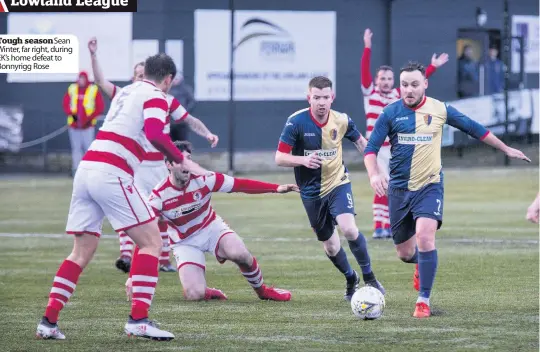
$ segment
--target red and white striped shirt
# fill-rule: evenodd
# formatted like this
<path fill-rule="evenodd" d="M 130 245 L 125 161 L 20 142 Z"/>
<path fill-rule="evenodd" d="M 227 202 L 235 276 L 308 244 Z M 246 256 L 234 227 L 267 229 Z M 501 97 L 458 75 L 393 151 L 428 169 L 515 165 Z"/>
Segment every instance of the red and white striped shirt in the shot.
<path fill-rule="evenodd" d="M 170 125 L 171 119 L 176 122 L 184 120 L 189 114 L 186 110 L 175 97 L 169 94 L 166 94 L 166 99 L 169 106 L 169 114 L 165 122 L 164 133 L 166 134 L 170 134 Z M 155 153 L 148 153 L 145 157 L 141 166 L 146 166 L 151 167 L 158 166 L 155 161 L 164 161 L 164 156 L 160 151 Z M 118 86 L 114 86 L 113 92 L 111 98 L 115 97 L 116 93 L 123 89 Z"/>
<path fill-rule="evenodd" d="M 133 176 L 135 171 L 148 153 L 157 152 L 156 148 L 150 143 L 145 134 L 145 123 L 153 119 L 159 124 L 166 124 L 169 107 L 164 93 L 152 83 L 147 81 L 136 82 L 121 89 L 115 96 L 103 124 L 80 164 L 81 167 L 101 170 L 122 177 Z"/>
<path fill-rule="evenodd" d="M 219 173 L 214 173 L 204 176 L 191 175 L 189 181 L 183 188 L 179 188 L 172 184 L 168 177 L 155 187 L 148 199 L 157 216 L 161 215 L 170 225 L 173 230 L 169 231 L 170 243 L 173 245 L 180 242 L 190 236 L 196 235 L 209 226 L 212 221 L 216 219 L 216 214 L 210 203 L 212 192 L 241 192 L 254 194 L 263 193 L 275 193 L 279 185 L 252 180 L 235 178 Z"/>
<path fill-rule="evenodd" d="M 166 120 L 164 130 L 163 132 L 168 135 L 170 134 L 170 125 L 171 121 L 178 122 L 184 120 L 189 114 L 187 111 L 179 102 L 173 95 L 167 94 L 166 99 L 169 106 L 169 114 Z M 165 158 L 161 152 L 157 151 L 157 152 L 148 152 L 141 166 L 148 167 L 161 166 L 161 164 Z"/>
<path fill-rule="evenodd" d="M 399 87 L 393 89 L 387 93 L 382 92 L 379 88 L 374 85 L 374 81 L 370 71 L 371 48 L 365 48 L 361 60 L 361 85 L 364 98 L 364 108 L 366 116 L 366 138 L 369 139 L 374 127 L 376 121 L 378 117 L 382 112 L 383 108 L 401 98 Z M 426 78 L 432 74 L 436 69 L 434 65 L 429 65 L 426 70 Z M 389 139 L 387 136 L 382 146 L 390 146 Z"/>

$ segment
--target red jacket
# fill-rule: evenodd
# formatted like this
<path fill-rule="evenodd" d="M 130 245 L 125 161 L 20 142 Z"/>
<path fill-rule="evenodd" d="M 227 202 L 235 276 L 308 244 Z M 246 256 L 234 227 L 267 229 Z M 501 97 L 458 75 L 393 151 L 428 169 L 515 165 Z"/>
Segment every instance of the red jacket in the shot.
<path fill-rule="evenodd" d="M 97 86 L 91 82 L 81 87 L 78 82 L 70 85 L 63 98 L 63 108 L 65 113 L 68 117 L 68 125 L 73 128 L 78 129 L 86 129 L 95 125 L 97 116 L 103 113 L 104 109 L 104 105 L 103 98 Z M 88 75 L 84 71 L 80 73 L 79 78 L 85 78 L 86 82 L 88 82 Z"/>

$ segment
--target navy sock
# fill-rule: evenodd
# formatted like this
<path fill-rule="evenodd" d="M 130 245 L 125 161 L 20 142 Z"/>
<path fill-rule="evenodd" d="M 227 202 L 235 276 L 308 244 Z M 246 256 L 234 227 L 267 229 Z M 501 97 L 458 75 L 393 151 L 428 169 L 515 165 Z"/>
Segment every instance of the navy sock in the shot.
<path fill-rule="evenodd" d="M 414 254 L 410 259 L 406 260 L 403 261 L 406 263 L 418 263 L 418 247 L 415 248 L 415 252 Z"/>
<path fill-rule="evenodd" d="M 361 268 L 364 277 L 364 281 L 372 281 L 375 277 L 371 278 L 372 271 L 371 267 L 370 258 L 368 253 L 366 240 L 363 234 L 359 232 L 357 239 L 353 241 L 348 241 L 351 252 L 352 252 Z M 372 280 L 366 280 L 366 276 L 368 276 L 368 279 Z"/>
<path fill-rule="evenodd" d="M 337 256 L 331 256 L 327 255 L 328 257 L 332 262 L 336 268 L 348 278 L 352 276 L 353 274 L 353 270 L 350 265 L 348 261 L 347 256 L 343 248 L 341 247 L 339 251 L 336 255 Z"/>
<path fill-rule="evenodd" d="M 436 273 L 438 261 L 437 251 L 436 249 L 431 251 L 418 253 L 419 274 L 420 282 L 420 287 L 419 296 L 425 298 L 429 298 L 434 281 Z"/>

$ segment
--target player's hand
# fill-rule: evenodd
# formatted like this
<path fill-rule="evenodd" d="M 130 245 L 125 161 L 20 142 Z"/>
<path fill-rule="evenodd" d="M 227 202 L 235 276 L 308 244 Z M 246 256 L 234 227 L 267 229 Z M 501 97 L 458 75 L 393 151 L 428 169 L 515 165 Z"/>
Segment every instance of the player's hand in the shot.
<path fill-rule="evenodd" d="M 190 159 L 185 158 L 182 162 L 183 166 L 189 170 L 192 174 L 199 175 L 207 175 L 211 173 L 211 172 L 205 169 Z M 173 167 L 180 164 L 177 164 L 173 162 Z"/>
<path fill-rule="evenodd" d="M 531 161 L 523 152 L 519 150 L 514 148 L 508 147 L 505 151 L 505 153 L 508 157 L 513 158 L 520 159 L 526 161 L 530 163 Z"/>
<path fill-rule="evenodd" d="M 367 48 L 371 48 L 371 43 L 372 45 L 371 39 L 373 35 L 373 32 L 368 28 L 367 28 L 364 33 L 364 47 Z"/>
<path fill-rule="evenodd" d="M 443 53 L 438 56 L 435 54 L 434 53 L 431 60 L 431 64 L 437 68 L 443 65 L 448 62 L 449 56 L 447 53 Z"/>
<path fill-rule="evenodd" d="M 216 135 L 211 133 L 207 135 L 206 138 L 211 145 L 212 148 L 216 147 L 219 141 L 219 137 Z"/>
<path fill-rule="evenodd" d="M 279 185 L 277 189 L 277 193 L 280 193 L 299 192 L 299 187 L 295 184 L 282 184 L 284 185 Z"/>
<path fill-rule="evenodd" d="M 132 294 L 133 296 L 132 289 L 132 279 L 130 278 L 128 278 L 125 284 L 125 292 L 126 290 L 127 301 L 131 301 L 132 299 Z"/>
<path fill-rule="evenodd" d="M 382 174 L 378 174 L 370 178 L 370 182 L 371 186 L 378 196 L 384 196 L 387 194 L 388 184 L 388 180 L 386 176 Z"/>
<path fill-rule="evenodd" d="M 88 43 L 88 48 L 91 54 L 95 54 L 97 51 L 97 39 L 95 37 L 91 37 Z"/>
<path fill-rule="evenodd" d="M 527 211 L 526 218 L 529 221 L 538 224 L 539 222 L 540 212 L 539 201 L 536 199 L 529 207 Z"/>
<path fill-rule="evenodd" d="M 308 168 L 313 169 L 317 169 L 321 167 L 323 159 L 315 152 L 306 157 L 305 155 L 303 165 Z"/>

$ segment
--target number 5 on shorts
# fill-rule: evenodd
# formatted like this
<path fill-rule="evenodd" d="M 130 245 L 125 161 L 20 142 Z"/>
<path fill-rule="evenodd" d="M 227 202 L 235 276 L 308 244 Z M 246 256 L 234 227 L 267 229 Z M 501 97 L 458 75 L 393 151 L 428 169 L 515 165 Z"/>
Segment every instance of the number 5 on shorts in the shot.
<path fill-rule="evenodd" d="M 350 209 L 352 209 L 354 206 L 352 196 L 350 193 L 347 193 L 348 204 L 347 208 Z"/>
<path fill-rule="evenodd" d="M 434 215 L 439 216 L 441 215 L 440 212 L 441 205 L 442 203 L 440 199 L 436 199 L 437 205 L 437 212 L 434 212 Z"/>

